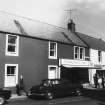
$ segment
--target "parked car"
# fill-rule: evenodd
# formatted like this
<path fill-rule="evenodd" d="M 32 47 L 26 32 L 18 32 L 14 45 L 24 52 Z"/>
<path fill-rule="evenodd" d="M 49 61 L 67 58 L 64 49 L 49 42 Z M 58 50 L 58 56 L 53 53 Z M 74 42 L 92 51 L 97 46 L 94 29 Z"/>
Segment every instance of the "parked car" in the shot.
<path fill-rule="evenodd" d="M 9 90 L 4 89 L 0 88 L 0 105 L 3 105 L 7 99 L 8 100 L 11 96 L 11 91 Z"/>
<path fill-rule="evenodd" d="M 81 91 L 83 87 L 82 85 L 78 84 L 71 84 L 68 80 L 56 79 L 44 79 L 46 80 L 42 80 L 41 84 L 36 86 L 31 86 L 33 87 L 29 90 L 28 95 L 28 97 L 40 97 L 38 96 L 43 97 L 45 97 L 47 99 L 52 99 L 56 97 L 59 97 L 73 95 L 81 95 L 82 92 Z"/>

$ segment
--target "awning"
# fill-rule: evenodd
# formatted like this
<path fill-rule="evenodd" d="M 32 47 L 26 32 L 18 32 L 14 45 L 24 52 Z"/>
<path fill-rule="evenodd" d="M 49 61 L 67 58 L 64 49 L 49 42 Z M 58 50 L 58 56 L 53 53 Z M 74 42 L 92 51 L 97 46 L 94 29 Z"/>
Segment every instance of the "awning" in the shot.
<path fill-rule="evenodd" d="M 75 66 L 69 65 L 63 64 L 65 65 L 61 65 L 64 67 L 69 68 L 83 68 L 96 69 L 101 69 L 101 67 L 97 67 L 89 66 L 85 66 L 81 65 L 83 66 L 78 65 L 80 66 Z"/>

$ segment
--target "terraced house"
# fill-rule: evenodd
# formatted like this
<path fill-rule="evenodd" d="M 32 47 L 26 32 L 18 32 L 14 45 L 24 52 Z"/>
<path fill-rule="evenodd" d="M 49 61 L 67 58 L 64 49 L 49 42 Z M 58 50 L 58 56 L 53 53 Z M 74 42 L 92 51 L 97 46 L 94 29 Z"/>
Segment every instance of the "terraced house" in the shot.
<path fill-rule="evenodd" d="M 51 25 L 38 21 L 33 20 L 26 18 L 21 17 L 3 12 L 0 12 L 0 66 L 0 87 L 13 88 L 17 87 L 16 86 L 19 82 L 20 77 L 23 76 L 24 82 L 27 90 L 28 89 L 33 85 L 38 84 L 39 84 L 42 79 L 50 78 L 48 79 L 57 78 L 61 78 L 68 79 L 72 82 L 78 82 L 85 83 L 87 82 L 94 83 L 93 78 L 94 73 L 98 70 L 99 71 L 104 71 L 104 67 L 105 63 L 104 59 L 105 43 L 101 40 L 92 37 L 76 32 L 75 27 L 75 23 L 71 20 L 67 25 L 67 29 Z M 97 59 L 97 64 L 96 62 Z"/>

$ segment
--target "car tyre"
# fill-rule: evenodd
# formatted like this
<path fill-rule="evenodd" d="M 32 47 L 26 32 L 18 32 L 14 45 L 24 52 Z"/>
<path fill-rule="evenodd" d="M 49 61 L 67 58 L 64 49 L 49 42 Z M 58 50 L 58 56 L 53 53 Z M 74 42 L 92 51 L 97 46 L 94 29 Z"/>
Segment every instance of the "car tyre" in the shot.
<path fill-rule="evenodd" d="M 0 105 L 3 105 L 5 103 L 5 99 L 4 98 L 0 96 Z"/>
<path fill-rule="evenodd" d="M 46 99 L 51 100 L 54 98 L 53 93 L 49 92 L 46 92 Z"/>

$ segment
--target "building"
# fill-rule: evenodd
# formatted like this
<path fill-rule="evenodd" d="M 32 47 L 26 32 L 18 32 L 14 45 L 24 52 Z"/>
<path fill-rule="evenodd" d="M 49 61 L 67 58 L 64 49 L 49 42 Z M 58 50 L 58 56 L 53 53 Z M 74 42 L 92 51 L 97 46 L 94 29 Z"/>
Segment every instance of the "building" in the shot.
<path fill-rule="evenodd" d="M 76 34 L 89 46 L 90 50 L 90 60 L 91 64 L 93 67 L 94 68 L 89 68 L 89 80 L 91 84 L 94 84 L 94 79 L 93 78 L 95 73 L 99 74 L 102 78 L 103 74 L 105 77 L 105 43 L 102 39 L 98 39 L 91 37 L 90 36 L 79 33 Z"/>
<path fill-rule="evenodd" d="M 104 49 L 105 43 L 103 42 L 102 42 L 99 48 L 97 49 L 94 49 L 98 47 L 95 44 L 95 48 L 91 46 L 87 43 L 87 38 L 82 37 L 82 35 L 76 32 L 75 29 L 75 25 L 73 21 L 70 22 L 67 29 L 47 24 L 42 22 L 29 19 L 6 13 L 7 12 L 0 12 L 0 60 L 0 87 L 12 88 L 12 89 L 16 87 L 16 83 L 17 85 L 21 76 L 23 77 L 25 86 L 27 90 L 33 85 L 39 84 L 42 79 L 50 78 L 63 78 L 68 79 L 72 82 L 79 82 L 83 83 L 87 82 L 92 81 L 91 75 L 89 70 L 92 69 L 92 70 L 96 69 L 94 60 L 91 60 L 93 56 L 94 50 L 98 50 L 104 52 L 105 47 Z M 90 36 L 85 36 L 88 37 L 92 40 L 96 40 L 95 43 L 100 42 L 98 39 L 89 37 Z M 92 72 L 92 77 L 94 73 L 95 72 Z M 99 66 L 98 69 L 102 69 Z M 104 66 L 104 60 L 103 62 L 102 66 L 103 64 Z"/>

